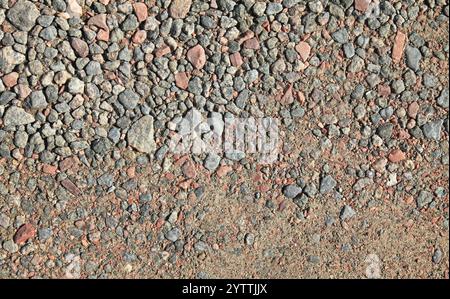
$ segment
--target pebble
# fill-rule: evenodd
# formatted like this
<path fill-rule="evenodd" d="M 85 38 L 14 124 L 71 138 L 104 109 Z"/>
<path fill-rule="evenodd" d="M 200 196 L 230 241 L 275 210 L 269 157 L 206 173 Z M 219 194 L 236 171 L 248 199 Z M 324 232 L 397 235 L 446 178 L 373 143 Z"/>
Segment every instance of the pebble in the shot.
<path fill-rule="evenodd" d="M 322 178 L 320 183 L 319 190 L 321 194 L 325 194 L 328 193 L 334 189 L 337 184 L 336 180 L 331 176 L 330 175 L 326 175 L 326 176 Z"/>
<path fill-rule="evenodd" d="M 303 189 L 296 185 L 288 185 L 283 188 L 283 194 L 288 198 L 292 199 L 299 195 L 302 191 L 302 190 Z"/>
<path fill-rule="evenodd" d="M 406 49 L 406 63 L 408 67 L 415 71 L 419 71 L 420 69 L 420 64 L 422 57 L 422 55 L 420 51 L 416 48 L 409 46 L 407 46 Z"/>
<path fill-rule="evenodd" d="M 340 215 L 339 216 L 341 221 L 345 221 L 352 218 L 356 215 L 356 212 L 350 206 L 346 205 L 341 209 Z"/>

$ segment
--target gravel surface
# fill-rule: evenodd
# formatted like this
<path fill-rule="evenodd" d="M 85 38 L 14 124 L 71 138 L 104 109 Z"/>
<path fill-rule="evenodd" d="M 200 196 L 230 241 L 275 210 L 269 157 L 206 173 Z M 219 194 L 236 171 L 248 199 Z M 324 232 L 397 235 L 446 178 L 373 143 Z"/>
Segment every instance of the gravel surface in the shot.
<path fill-rule="evenodd" d="M 208 0 L 117 0 L 0 0 L 0 278 L 433 278 L 449 278 L 449 114 L 449 8 L 447 0 L 390 1 L 376 0 Z M 237 147 L 245 138 L 237 138 L 236 148 L 222 152 L 203 149 L 204 142 L 227 136 L 227 123 L 237 119 L 263 119 L 259 127 L 248 121 L 246 132 L 277 129 L 277 147 L 262 153 L 263 147 Z M 188 135 L 195 137 L 187 152 L 177 152 L 173 146 L 174 137 Z M 231 142 L 225 137 L 223 141 L 225 148 Z"/>

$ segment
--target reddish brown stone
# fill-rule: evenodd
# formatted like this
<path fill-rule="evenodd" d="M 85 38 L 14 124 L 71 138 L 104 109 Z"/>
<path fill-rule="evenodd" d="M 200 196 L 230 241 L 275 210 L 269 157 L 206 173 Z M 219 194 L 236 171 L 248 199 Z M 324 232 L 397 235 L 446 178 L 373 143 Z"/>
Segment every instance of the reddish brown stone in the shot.
<path fill-rule="evenodd" d="M 132 166 L 128 168 L 126 172 L 127 172 L 128 177 L 133 178 L 137 177 L 136 176 L 136 168 L 133 166 Z"/>
<path fill-rule="evenodd" d="M 133 5 L 135 13 L 139 22 L 142 22 L 146 20 L 148 16 L 148 11 L 147 7 L 145 3 L 134 3 Z"/>
<path fill-rule="evenodd" d="M 180 88 L 181 89 L 186 90 L 188 86 L 189 80 L 187 75 L 185 72 L 175 73 L 175 80 L 176 86 Z"/>
<path fill-rule="evenodd" d="M 371 3 L 371 0 L 355 0 L 355 9 L 361 12 L 365 12 L 368 8 L 370 3 Z"/>
<path fill-rule="evenodd" d="M 68 0 L 67 3 L 67 12 L 71 17 L 75 17 L 80 18 L 82 15 L 83 14 L 82 7 L 78 4 L 77 0 Z"/>
<path fill-rule="evenodd" d="M 97 34 L 97 39 L 100 41 L 105 41 L 105 42 L 109 41 L 109 30 L 106 30 L 100 29 Z"/>
<path fill-rule="evenodd" d="M 311 50 L 311 46 L 306 42 L 302 41 L 295 47 L 296 50 L 299 54 L 303 62 L 306 62 L 310 55 Z"/>
<path fill-rule="evenodd" d="M 293 91 L 292 84 L 288 85 L 290 86 L 287 86 L 280 100 L 281 103 L 284 104 L 291 104 L 293 101 Z"/>
<path fill-rule="evenodd" d="M 109 29 L 106 22 L 106 14 L 99 14 L 94 16 L 93 16 L 88 20 L 87 24 L 89 25 L 93 25 L 106 31 L 109 31 Z"/>
<path fill-rule="evenodd" d="M 57 167 L 52 165 L 46 164 L 44 164 L 42 168 L 42 171 L 47 174 L 54 175 L 57 173 Z"/>
<path fill-rule="evenodd" d="M 61 185 L 74 195 L 78 196 L 81 195 L 81 191 L 80 190 L 73 182 L 68 179 L 65 179 L 61 181 Z"/>
<path fill-rule="evenodd" d="M 81 39 L 77 38 L 73 38 L 71 42 L 71 46 L 80 57 L 87 57 L 89 53 L 89 48 L 87 43 Z"/>
<path fill-rule="evenodd" d="M 228 165 L 222 165 L 224 166 L 220 166 L 217 170 L 216 173 L 218 177 L 223 177 L 228 174 L 228 173 L 232 171 L 232 167 Z"/>
<path fill-rule="evenodd" d="M 396 36 L 395 39 L 393 48 L 392 53 L 392 58 L 395 63 L 396 63 L 400 62 L 402 57 L 406 42 L 406 36 L 403 32 L 399 31 L 398 31 Z"/>
<path fill-rule="evenodd" d="M 147 34 L 145 30 L 139 30 L 134 34 L 132 39 L 133 43 L 138 44 L 140 44 L 144 42 L 147 36 Z"/>
<path fill-rule="evenodd" d="M 397 150 L 393 150 L 389 155 L 388 158 L 390 162 L 395 163 L 399 162 L 405 159 L 406 157 L 405 153 L 404 153 L 399 149 L 395 149 Z"/>
<path fill-rule="evenodd" d="M 299 100 L 300 104 L 304 104 L 306 99 L 304 93 L 300 91 L 298 91 L 297 94 L 298 102 Z"/>
<path fill-rule="evenodd" d="M 24 243 L 28 240 L 34 237 L 36 233 L 36 229 L 31 224 L 27 223 L 27 224 L 22 225 L 16 232 L 13 238 L 14 242 L 19 245 Z"/>
<path fill-rule="evenodd" d="M 420 107 L 418 103 L 417 102 L 413 102 L 408 106 L 408 110 L 407 112 L 409 117 L 414 118 L 416 118 L 418 112 Z"/>
<path fill-rule="evenodd" d="M 169 8 L 169 12 L 172 18 L 185 18 L 186 16 L 189 12 L 192 2 L 192 0 L 173 0 Z"/>
<path fill-rule="evenodd" d="M 384 97 L 390 96 L 391 92 L 390 86 L 382 84 L 381 84 L 379 85 L 378 86 L 378 91 L 379 95 L 383 96 Z"/>
<path fill-rule="evenodd" d="M 190 178 L 195 178 L 197 175 L 196 169 L 194 163 L 190 160 L 188 160 L 183 164 L 182 171 L 185 177 Z"/>
<path fill-rule="evenodd" d="M 74 157 L 70 157 L 66 158 L 59 163 L 59 167 L 60 171 L 65 172 L 66 170 L 76 168 L 77 165 L 79 160 L 78 159 L 77 157 L 73 156 Z"/>
<path fill-rule="evenodd" d="M 248 49 L 259 50 L 260 48 L 260 44 L 257 38 L 256 37 L 248 39 L 244 43 L 244 47 Z"/>
<path fill-rule="evenodd" d="M 6 75 L 2 78 L 4 85 L 9 88 L 14 87 L 17 83 L 19 75 L 17 72 L 12 72 Z"/>
<path fill-rule="evenodd" d="M 166 45 L 164 44 L 155 51 L 155 56 L 159 58 L 168 54 L 171 52 L 170 48 Z"/>
<path fill-rule="evenodd" d="M 206 62 L 206 58 L 205 51 L 201 45 L 196 45 L 187 52 L 187 58 L 196 69 L 202 69 Z"/>
<path fill-rule="evenodd" d="M 243 63 L 242 57 L 240 53 L 238 52 L 235 53 L 230 55 L 230 61 L 232 65 L 236 67 L 240 67 Z"/>

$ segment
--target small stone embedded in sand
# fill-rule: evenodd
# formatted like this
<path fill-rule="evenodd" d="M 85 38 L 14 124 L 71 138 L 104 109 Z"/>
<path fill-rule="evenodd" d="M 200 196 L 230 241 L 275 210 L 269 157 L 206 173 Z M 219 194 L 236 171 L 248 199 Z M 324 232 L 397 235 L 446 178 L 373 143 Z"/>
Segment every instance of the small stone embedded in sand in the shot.
<path fill-rule="evenodd" d="M 154 139 L 153 117 L 146 115 L 141 118 L 133 124 L 128 132 L 127 137 L 128 144 L 139 151 L 145 153 L 151 153 L 155 150 L 156 146 Z"/>

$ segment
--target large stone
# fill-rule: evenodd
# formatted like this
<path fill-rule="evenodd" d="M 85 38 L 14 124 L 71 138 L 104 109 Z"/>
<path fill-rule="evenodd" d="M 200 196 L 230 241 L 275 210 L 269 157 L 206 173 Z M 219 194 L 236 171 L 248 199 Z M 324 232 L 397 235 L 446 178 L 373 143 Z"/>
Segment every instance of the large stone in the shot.
<path fill-rule="evenodd" d="M 119 102 L 127 109 L 131 110 L 134 109 L 137 105 L 139 101 L 139 96 L 135 92 L 130 89 L 125 89 L 118 97 Z"/>
<path fill-rule="evenodd" d="M 84 40 L 77 38 L 73 38 L 71 42 L 71 46 L 80 57 L 87 57 L 89 53 L 89 49 L 88 45 Z"/>
<path fill-rule="evenodd" d="M 33 123 L 35 120 L 34 116 L 28 113 L 23 109 L 15 106 L 11 106 L 6 112 L 3 118 L 4 122 L 5 127 L 11 126 L 15 126 L 24 125 L 31 123 Z"/>
<path fill-rule="evenodd" d="M 206 62 L 206 58 L 205 51 L 201 45 L 196 45 L 196 46 L 190 49 L 187 53 L 187 58 L 192 64 L 196 69 L 202 69 Z"/>
<path fill-rule="evenodd" d="M 422 129 L 424 136 L 428 139 L 440 140 L 441 130 L 444 120 L 436 120 L 436 121 L 432 121 L 427 123 L 424 125 L 423 125 Z"/>
<path fill-rule="evenodd" d="M 333 190 L 337 183 L 333 177 L 329 175 L 328 175 L 321 179 L 319 190 L 320 192 L 320 193 L 324 194 L 329 192 Z"/>
<path fill-rule="evenodd" d="M 14 69 L 15 65 L 21 64 L 21 63 L 25 62 L 25 55 L 15 51 L 11 46 L 5 46 L 7 47 L 3 47 L 0 51 L 0 70 L 4 73 L 9 73 Z"/>
<path fill-rule="evenodd" d="M 14 5 L 11 9 L 8 10 L 7 16 L 9 21 L 17 28 L 23 31 L 29 31 L 35 26 L 36 20 L 40 15 L 39 11 L 33 3 L 29 1 L 19 0 Z"/>
<path fill-rule="evenodd" d="M 169 11 L 171 17 L 174 18 L 185 18 L 189 11 L 192 3 L 192 0 L 173 0 L 170 6 Z"/>
<path fill-rule="evenodd" d="M 285 196 L 288 198 L 292 199 L 294 198 L 302 192 L 302 188 L 296 185 L 288 185 L 284 187 L 282 193 L 283 191 L 284 196 Z"/>
<path fill-rule="evenodd" d="M 84 92 L 84 88 L 85 86 L 84 82 L 77 78 L 71 78 L 68 84 L 68 89 L 71 94 L 81 94 Z"/>
<path fill-rule="evenodd" d="M 67 3 L 67 13 L 72 17 L 80 18 L 82 14 L 83 13 L 82 8 L 77 1 L 78 0 L 68 0 Z"/>
<path fill-rule="evenodd" d="M 21 244 L 25 243 L 28 240 L 32 238 L 36 235 L 36 230 L 33 225 L 32 225 L 28 223 L 23 225 L 16 231 L 16 232 L 13 239 L 15 243 L 20 245 Z"/>
<path fill-rule="evenodd" d="M 155 150 L 156 146 L 154 139 L 153 117 L 147 115 L 144 116 L 134 123 L 128 132 L 127 137 L 128 144 L 134 148 L 141 152 L 147 153 L 151 153 Z"/>
<path fill-rule="evenodd" d="M 398 31 L 396 35 L 392 52 L 392 58 L 395 63 L 396 63 L 400 62 L 403 55 L 403 53 L 406 41 L 406 34 L 400 31 Z"/>

